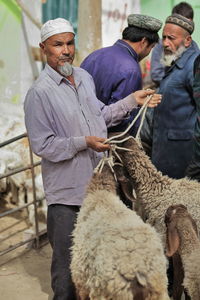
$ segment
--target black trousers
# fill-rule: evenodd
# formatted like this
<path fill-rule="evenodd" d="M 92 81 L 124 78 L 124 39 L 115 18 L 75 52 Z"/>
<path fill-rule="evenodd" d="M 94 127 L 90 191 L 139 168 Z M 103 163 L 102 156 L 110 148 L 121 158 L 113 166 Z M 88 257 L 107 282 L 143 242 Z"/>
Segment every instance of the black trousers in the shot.
<path fill-rule="evenodd" d="M 70 269 L 70 260 L 71 234 L 74 228 L 75 220 L 76 222 L 77 213 L 79 210 L 79 206 L 70 206 L 64 205 L 57 204 L 48 206 L 47 227 L 47 233 L 49 241 L 53 250 L 52 258 L 51 271 L 51 281 L 52 287 L 54 294 L 53 300 L 76 300 L 76 293 L 74 285 L 72 281 Z"/>

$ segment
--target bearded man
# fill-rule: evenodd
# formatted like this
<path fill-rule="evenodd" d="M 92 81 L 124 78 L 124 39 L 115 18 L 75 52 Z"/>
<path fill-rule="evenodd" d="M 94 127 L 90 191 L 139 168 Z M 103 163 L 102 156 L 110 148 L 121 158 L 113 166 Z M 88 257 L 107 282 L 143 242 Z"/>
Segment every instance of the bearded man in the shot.
<path fill-rule="evenodd" d="M 194 140 L 194 131 L 195 123 L 197 118 L 196 107 L 193 96 L 193 66 L 195 58 L 199 55 L 199 51 L 192 41 L 191 35 L 194 29 L 194 22 L 178 14 L 173 14 L 166 19 L 165 25 L 163 31 L 163 56 L 162 61 L 165 65 L 165 74 L 160 84 L 159 92 L 163 97 L 161 105 L 148 113 L 141 135 L 141 139 L 148 147 L 148 151 L 153 163 L 163 174 L 177 179 L 185 176 L 185 171 L 192 157 L 192 152 Z"/>
<path fill-rule="evenodd" d="M 40 46 L 47 59 L 47 63 L 37 80 L 28 91 L 24 105 L 26 127 L 33 151 L 42 158 L 42 173 L 46 200 L 48 205 L 47 232 L 49 240 L 53 250 L 51 267 L 52 287 L 54 294 L 53 300 L 76 300 L 76 292 L 71 278 L 70 261 L 71 234 L 73 230 L 76 217 L 84 198 L 86 187 L 91 178 L 94 170 L 102 156 L 102 152 L 110 149 L 109 145 L 104 143 L 107 137 L 107 127 L 116 125 L 140 105 L 144 103 L 147 95 L 151 95 L 155 91 L 139 91 L 132 93 L 122 100 L 108 106 L 99 101 L 96 96 L 94 84 L 91 76 L 83 69 L 72 66 L 75 53 L 75 35 L 74 30 L 69 21 L 61 18 L 57 18 L 46 22 L 41 29 L 41 41 Z M 153 95 L 149 103 L 150 108 L 160 103 L 161 95 Z"/>

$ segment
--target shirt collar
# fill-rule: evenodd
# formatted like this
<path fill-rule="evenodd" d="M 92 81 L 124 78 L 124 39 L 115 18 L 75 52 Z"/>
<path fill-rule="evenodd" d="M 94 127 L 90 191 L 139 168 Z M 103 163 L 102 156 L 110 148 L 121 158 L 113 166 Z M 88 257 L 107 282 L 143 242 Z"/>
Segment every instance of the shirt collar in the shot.
<path fill-rule="evenodd" d="M 138 60 L 138 56 L 134 49 L 126 42 L 123 40 L 119 39 L 114 45 L 115 45 L 125 48 L 123 49 L 127 49 L 127 50 L 132 57 L 133 55 L 133 57 L 137 62 Z"/>
<path fill-rule="evenodd" d="M 176 60 L 175 63 L 178 67 L 178 68 L 182 69 L 185 65 L 190 56 L 194 54 L 195 49 L 193 44 L 191 44 L 190 47 L 189 46 L 185 52 L 184 50 L 184 52 L 181 56 L 181 57 Z"/>
<path fill-rule="evenodd" d="M 78 68 L 74 67 L 73 68 L 73 74 L 76 87 L 78 88 L 78 87 L 82 80 L 79 71 L 78 73 Z"/>
<path fill-rule="evenodd" d="M 60 74 L 47 64 L 46 63 L 44 71 L 58 84 L 56 85 L 60 85 L 60 83 L 64 81 L 66 83 L 70 84 L 70 81 L 66 78 Z M 74 80 L 77 88 L 81 82 L 81 78 L 78 72 L 77 73 L 77 68 L 75 67 L 73 67 L 73 72 Z"/>
<path fill-rule="evenodd" d="M 66 78 L 65 77 L 61 75 L 51 67 L 47 64 L 45 65 L 45 69 L 44 69 L 47 74 L 58 84 L 56 85 L 60 85 L 61 81 L 66 80 Z"/>

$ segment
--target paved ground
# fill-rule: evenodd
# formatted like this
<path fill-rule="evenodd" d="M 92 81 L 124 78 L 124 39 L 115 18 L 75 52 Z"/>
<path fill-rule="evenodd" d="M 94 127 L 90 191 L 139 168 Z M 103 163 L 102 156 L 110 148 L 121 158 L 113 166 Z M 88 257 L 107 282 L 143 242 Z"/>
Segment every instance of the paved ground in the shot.
<path fill-rule="evenodd" d="M 50 273 L 51 251 L 50 245 L 47 244 L 38 250 L 32 249 L 28 249 L 24 246 L 17 249 L 0 257 L 0 299 L 5 300 L 48 300 L 52 299 L 52 294 L 50 286 Z"/>

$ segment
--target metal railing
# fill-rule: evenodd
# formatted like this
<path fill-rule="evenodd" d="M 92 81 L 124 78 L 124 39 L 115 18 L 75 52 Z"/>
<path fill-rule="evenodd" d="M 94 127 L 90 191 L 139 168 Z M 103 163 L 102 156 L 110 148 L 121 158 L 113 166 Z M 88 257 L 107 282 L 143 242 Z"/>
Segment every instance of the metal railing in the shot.
<path fill-rule="evenodd" d="M 32 186 L 33 196 L 33 201 L 30 202 L 20 206 L 13 209 L 10 209 L 2 213 L 0 213 L 0 218 L 10 215 L 16 212 L 26 208 L 31 205 L 34 205 L 34 210 L 35 230 L 35 234 L 30 238 L 26 240 L 20 242 L 7 248 L 0 252 L 0 256 L 5 254 L 25 244 L 32 242 L 34 242 L 35 249 L 40 247 L 40 237 L 44 234 L 46 234 L 46 230 L 43 230 L 39 232 L 39 227 L 38 214 L 37 205 L 40 200 L 37 200 L 36 195 L 35 174 L 34 169 L 35 167 L 40 165 L 41 163 L 42 162 L 38 162 L 34 163 L 33 153 L 31 149 L 30 143 L 26 133 L 24 133 L 8 140 L 2 143 L 0 143 L 0 148 L 1 148 L 12 143 L 24 138 L 28 139 L 29 154 L 30 160 L 30 164 L 24 167 L 18 168 L 15 169 L 2 175 L 0 175 L 0 180 L 6 178 L 7 178 L 13 175 L 24 171 L 29 170 L 31 171 Z"/>

